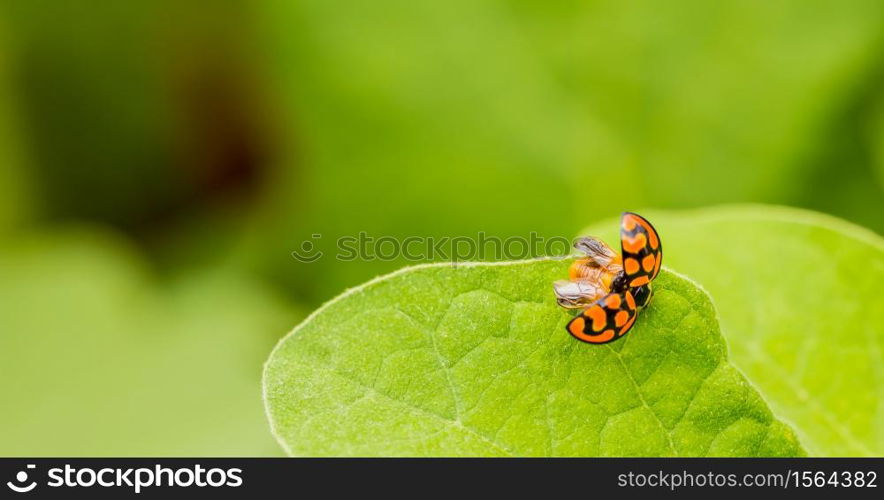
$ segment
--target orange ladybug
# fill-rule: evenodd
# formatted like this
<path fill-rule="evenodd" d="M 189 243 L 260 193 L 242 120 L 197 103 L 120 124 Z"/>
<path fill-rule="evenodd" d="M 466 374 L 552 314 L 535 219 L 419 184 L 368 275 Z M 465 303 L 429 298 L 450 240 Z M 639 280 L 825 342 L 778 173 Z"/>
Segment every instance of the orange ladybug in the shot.
<path fill-rule="evenodd" d="M 599 239 L 586 237 L 579 239 L 574 246 L 587 256 L 574 261 L 569 270 L 570 280 L 563 280 L 553 283 L 558 305 L 569 309 L 582 308 L 582 312 L 568 323 L 566 329 L 573 337 L 588 343 L 601 344 L 613 341 L 625 335 L 634 324 L 638 311 L 649 303 L 653 293 L 651 283 L 659 272 L 662 261 L 662 245 L 658 234 L 651 223 L 636 213 L 624 212 L 621 218 L 620 238 L 622 250 L 618 256 L 609 246 Z"/>

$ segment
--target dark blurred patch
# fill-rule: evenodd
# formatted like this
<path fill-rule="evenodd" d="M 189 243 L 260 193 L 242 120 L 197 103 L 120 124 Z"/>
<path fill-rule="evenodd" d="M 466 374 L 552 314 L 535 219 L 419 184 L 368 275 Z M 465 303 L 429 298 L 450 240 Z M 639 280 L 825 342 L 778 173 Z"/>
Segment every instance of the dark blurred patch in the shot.
<path fill-rule="evenodd" d="M 21 62 L 17 85 L 31 135 L 38 181 L 50 219 L 85 219 L 106 222 L 134 233 L 150 231 L 218 201 L 247 203 L 260 187 L 273 143 L 269 116 L 260 102 L 259 71 L 246 46 L 253 34 L 244 3 L 236 2 L 221 7 L 193 1 L 181 3 L 165 2 L 135 2 L 105 5 L 85 15 L 67 3 L 32 6 L 19 1 L 10 9 Z"/>
<path fill-rule="evenodd" d="M 855 222 L 884 234 L 884 194 L 875 172 L 876 167 L 873 149 L 867 128 L 873 120 L 871 114 L 876 112 L 879 103 L 884 99 L 884 60 L 879 60 L 877 65 L 856 82 L 855 89 L 845 101 L 839 113 L 826 123 L 824 128 L 817 134 L 817 141 L 809 149 L 809 157 L 801 167 L 801 172 L 807 172 L 807 178 L 796 179 L 796 199 L 792 200 L 792 204 L 826 212 Z"/>
<path fill-rule="evenodd" d="M 177 98 L 181 101 L 184 118 L 190 125 L 182 136 L 184 164 L 190 169 L 196 191 L 210 197 L 251 191 L 257 187 L 262 168 L 266 160 L 266 145 L 259 131 L 260 127 L 246 102 L 242 102 L 249 92 L 237 81 L 235 75 L 224 74 L 227 68 L 203 68 L 181 83 L 181 90 Z"/>

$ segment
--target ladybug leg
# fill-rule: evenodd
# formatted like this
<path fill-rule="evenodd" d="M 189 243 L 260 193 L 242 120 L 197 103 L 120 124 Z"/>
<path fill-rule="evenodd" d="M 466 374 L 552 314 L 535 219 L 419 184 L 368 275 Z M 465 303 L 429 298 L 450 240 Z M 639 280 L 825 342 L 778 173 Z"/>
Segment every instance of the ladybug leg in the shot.
<path fill-rule="evenodd" d="M 638 308 L 642 308 L 647 306 L 650 302 L 653 296 L 653 289 L 650 284 L 641 286 L 630 289 Z"/>

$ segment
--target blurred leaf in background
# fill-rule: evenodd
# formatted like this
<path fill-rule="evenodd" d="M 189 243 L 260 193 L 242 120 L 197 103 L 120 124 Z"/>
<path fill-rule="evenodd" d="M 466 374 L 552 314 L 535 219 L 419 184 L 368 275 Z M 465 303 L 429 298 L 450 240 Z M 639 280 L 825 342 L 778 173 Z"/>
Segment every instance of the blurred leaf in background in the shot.
<path fill-rule="evenodd" d="M 260 285 L 228 274 L 196 273 L 160 284 L 134 250 L 105 232 L 90 230 L 57 230 L 50 234 L 32 234 L 0 248 L 0 383 L 0 397 L 5 402 L 0 417 L 0 452 L 4 455 L 102 455 L 106 456 L 161 455 L 260 455 L 280 453 L 269 434 L 261 407 L 260 386 L 261 363 L 276 339 L 302 317 L 300 312 Z"/>
<path fill-rule="evenodd" d="M 818 141 L 832 138 L 825 125 L 834 120 L 877 72 L 882 20 L 879 1 L 821 2 L 809 10 L 804 2 L 682 1 L 662 5 L 648 1 L 635 3 L 607 2 L 567 3 L 517 2 L 515 10 L 526 32 L 550 61 L 549 69 L 574 88 L 584 108 L 614 129 L 634 158 L 639 175 L 630 179 L 629 190 L 642 192 L 646 203 L 662 206 L 698 206 L 737 200 L 793 200 L 808 187 L 799 181 L 808 170 L 806 155 L 816 150 Z M 590 173 L 605 166 L 593 163 Z"/>

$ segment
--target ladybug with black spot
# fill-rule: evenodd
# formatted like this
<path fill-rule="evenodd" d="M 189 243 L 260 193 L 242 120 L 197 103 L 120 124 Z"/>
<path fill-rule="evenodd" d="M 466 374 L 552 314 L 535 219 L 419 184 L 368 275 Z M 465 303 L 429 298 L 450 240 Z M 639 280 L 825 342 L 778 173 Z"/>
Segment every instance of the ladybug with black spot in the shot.
<path fill-rule="evenodd" d="M 653 294 L 651 283 L 659 272 L 662 261 L 662 246 L 658 233 L 646 219 L 632 212 L 623 212 L 621 219 L 620 233 L 621 251 L 619 256 L 609 246 L 599 239 L 587 237 L 579 239 L 574 246 L 587 256 L 574 261 L 569 270 L 569 280 L 556 281 L 554 288 L 558 304 L 569 309 L 584 309 L 581 313 L 569 322 L 565 329 L 578 340 L 595 344 L 604 344 L 621 338 L 632 328 L 639 310 L 647 306 Z"/>

